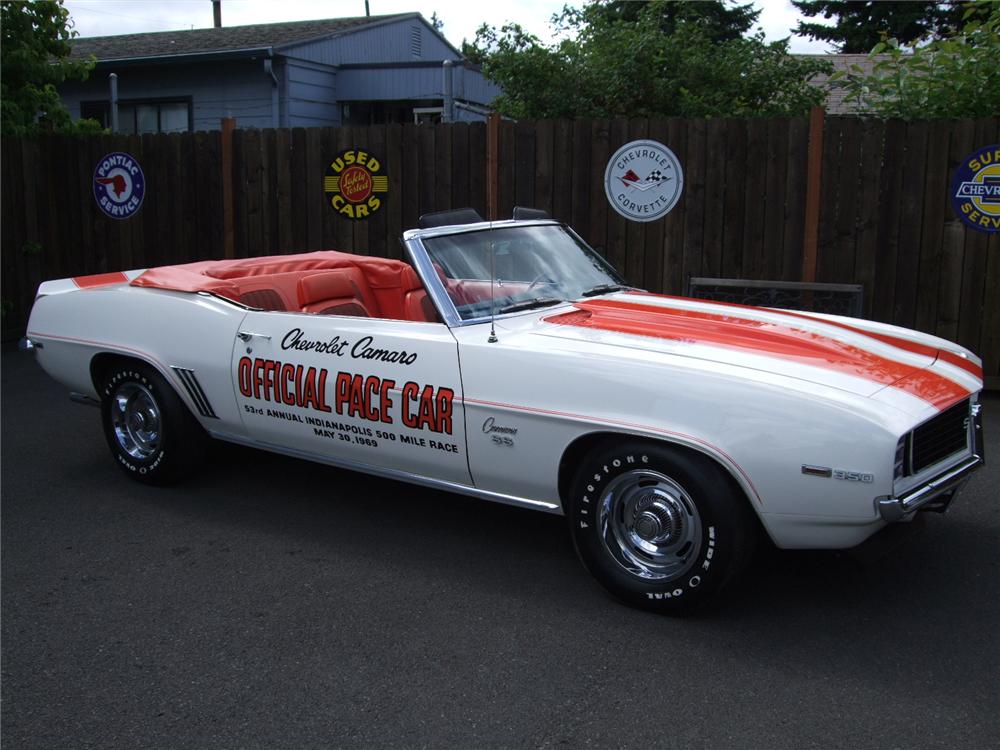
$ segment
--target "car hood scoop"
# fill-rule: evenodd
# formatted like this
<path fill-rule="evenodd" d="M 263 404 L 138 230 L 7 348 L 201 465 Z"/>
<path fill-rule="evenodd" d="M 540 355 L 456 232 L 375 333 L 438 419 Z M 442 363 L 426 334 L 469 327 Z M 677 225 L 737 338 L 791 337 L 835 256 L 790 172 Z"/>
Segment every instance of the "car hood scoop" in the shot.
<path fill-rule="evenodd" d="M 870 396 L 890 385 L 922 382 L 919 374 L 935 362 L 938 350 L 873 334 L 860 328 L 807 314 L 652 295 L 630 293 L 575 303 L 572 311 L 542 317 L 539 334 L 632 348 L 762 370 Z"/>

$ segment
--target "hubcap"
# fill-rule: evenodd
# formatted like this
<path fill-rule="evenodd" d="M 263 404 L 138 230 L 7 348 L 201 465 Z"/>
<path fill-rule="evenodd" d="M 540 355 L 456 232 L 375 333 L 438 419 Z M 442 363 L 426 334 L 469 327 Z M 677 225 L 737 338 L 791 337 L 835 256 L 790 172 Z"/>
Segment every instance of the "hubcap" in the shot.
<path fill-rule="evenodd" d="M 122 450 L 137 460 L 147 460 L 159 450 L 161 439 L 161 419 L 159 406 L 150 391 L 142 385 L 134 382 L 126 382 L 117 387 L 112 397 L 110 407 L 111 420 L 117 442 Z"/>
<path fill-rule="evenodd" d="M 638 469 L 623 474 L 611 482 L 601 496 L 598 507 L 602 540 L 608 552 L 627 572 L 644 579 L 655 580 L 677 577 L 692 564 L 701 549 L 702 524 L 697 506 L 681 485 L 663 474 L 648 470 Z"/>

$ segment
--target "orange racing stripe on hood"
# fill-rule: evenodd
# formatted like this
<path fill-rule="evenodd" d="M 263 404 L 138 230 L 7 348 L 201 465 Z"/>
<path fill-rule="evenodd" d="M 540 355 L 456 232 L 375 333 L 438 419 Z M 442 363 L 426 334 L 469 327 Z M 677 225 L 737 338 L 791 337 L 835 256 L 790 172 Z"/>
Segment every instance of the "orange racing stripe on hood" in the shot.
<path fill-rule="evenodd" d="M 608 299 L 576 302 L 574 311 L 544 318 L 545 322 L 697 344 L 702 344 L 757 353 L 843 373 L 908 392 L 942 409 L 969 395 L 969 391 L 953 381 L 931 370 L 896 361 L 828 336 L 782 324 L 739 317 L 738 312 L 732 315 L 685 310 Z"/>
<path fill-rule="evenodd" d="M 838 321 L 833 321 L 790 310 L 766 309 L 767 313 L 806 320 L 847 330 L 914 353 L 935 358 L 964 370 L 982 381 L 983 377 L 982 367 L 971 361 L 951 351 L 937 348 L 889 334 L 867 330 Z M 638 296 L 655 297 L 688 301 L 688 298 L 634 291 L 627 294 Z M 734 303 L 713 301 L 709 304 L 738 309 L 759 310 L 760 308 Z"/>

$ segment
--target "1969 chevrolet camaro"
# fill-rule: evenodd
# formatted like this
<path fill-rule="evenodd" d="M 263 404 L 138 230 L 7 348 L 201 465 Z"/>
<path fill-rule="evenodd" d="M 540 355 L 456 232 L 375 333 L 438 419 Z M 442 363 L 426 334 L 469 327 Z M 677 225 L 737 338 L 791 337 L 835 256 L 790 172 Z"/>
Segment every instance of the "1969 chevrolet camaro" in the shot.
<path fill-rule="evenodd" d="M 918 510 L 943 509 L 982 459 L 980 420 L 981 361 L 971 352 L 939 338 L 874 322 L 649 294 L 633 289 L 569 228 L 549 219 L 479 222 L 454 212 L 403 234 L 408 262 L 330 252 L 195 263 L 45 282 L 39 289 L 24 345 L 78 400 L 99 403 L 108 445 L 124 473 L 146 483 L 174 482 L 195 467 L 209 437 L 565 516 L 581 560 L 603 586 L 626 602 L 664 612 L 679 613 L 718 595 L 737 575 L 761 532 L 782 548 L 847 548 L 858 544 L 889 523 L 907 520 Z"/>

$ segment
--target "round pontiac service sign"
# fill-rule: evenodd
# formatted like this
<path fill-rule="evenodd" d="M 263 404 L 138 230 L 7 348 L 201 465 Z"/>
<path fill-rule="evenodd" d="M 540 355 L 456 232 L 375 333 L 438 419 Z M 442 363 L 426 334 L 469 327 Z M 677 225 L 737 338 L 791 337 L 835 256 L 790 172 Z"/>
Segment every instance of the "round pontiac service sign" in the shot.
<path fill-rule="evenodd" d="M 662 217 L 672 210 L 680 198 L 683 188 L 683 172 L 680 162 L 672 151 L 661 143 L 650 140 L 637 140 L 624 145 L 616 151 L 609 161 L 606 169 L 604 182 L 607 199 L 619 214 L 637 222 L 650 222 Z"/>
<path fill-rule="evenodd" d="M 951 191 L 952 201 L 955 212 L 967 225 L 977 230 L 990 233 L 1000 232 L 1000 144 L 993 144 L 979 149 L 965 158 L 956 171 L 952 182 Z"/>
<path fill-rule="evenodd" d="M 138 211 L 143 201 L 145 189 L 145 176 L 139 164 L 131 155 L 124 152 L 112 152 L 102 158 L 95 169 L 93 180 L 93 189 L 95 200 L 102 211 L 108 216 L 115 219 L 128 219 Z"/>

